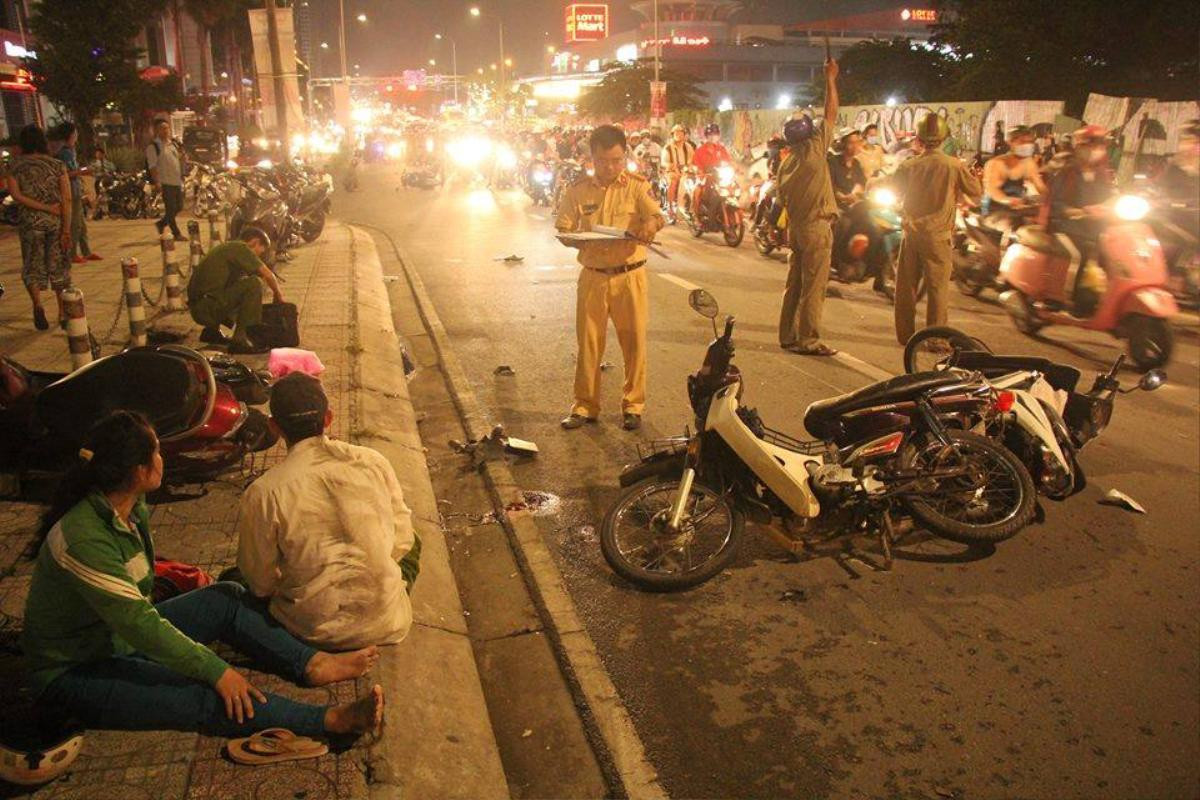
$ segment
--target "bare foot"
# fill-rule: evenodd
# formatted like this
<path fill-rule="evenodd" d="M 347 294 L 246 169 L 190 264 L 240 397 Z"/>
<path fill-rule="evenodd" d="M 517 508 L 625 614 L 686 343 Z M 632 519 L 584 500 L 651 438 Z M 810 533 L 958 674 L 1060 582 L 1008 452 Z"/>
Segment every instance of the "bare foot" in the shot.
<path fill-rule="evenodd" d="M 353 679 L 366 675 L 379 660 L 379 647 L 371 646 L 359 650 L 341 653 L 319 652 L 310 659 L 305 670 L 305 678 L 308 685 L 317 687 L 343 680 Z"/>
<path fill-rule="evenodd" d="M 325 717 L 324 726 L 327 732 L 334 734 L 356 734 L 372 733 L 379 735 L 382 729 L 385 701 L 382 687 L 376 683 L 369 694 L 351 703 L 328 708 Z"/>

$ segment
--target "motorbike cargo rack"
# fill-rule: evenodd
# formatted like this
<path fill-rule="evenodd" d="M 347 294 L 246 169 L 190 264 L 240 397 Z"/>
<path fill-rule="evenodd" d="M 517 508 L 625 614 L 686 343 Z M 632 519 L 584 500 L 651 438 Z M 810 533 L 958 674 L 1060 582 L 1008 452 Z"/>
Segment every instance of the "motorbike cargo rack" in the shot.
<path fill-rule="evenodd" d="M 637 448 L 639 460 L 645 460 L 651 457 L 662 454 L 677 454 L 682 455 L 686 449 L 691 438 L 690 434 L 679 436 L 652 440 L 645 443 L 638 443 Z"/>
<path fill-rule="evenodd" d="M 824 442 L 817 440 L 805 441 L 797 439 L 780 431 L 763 426 L 759 437 L 768 443 L 789 451 L 811 456 L 818 456 L 825 452 L 826 446 Z"/>

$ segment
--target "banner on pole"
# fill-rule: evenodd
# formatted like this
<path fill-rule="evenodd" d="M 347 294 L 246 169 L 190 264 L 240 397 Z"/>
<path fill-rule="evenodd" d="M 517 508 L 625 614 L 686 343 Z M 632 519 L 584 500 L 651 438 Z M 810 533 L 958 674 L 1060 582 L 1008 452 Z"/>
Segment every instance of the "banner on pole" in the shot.
<path fill-rule="evenodd" d="M 250 9 L 248 12 L 252 38 L 254 59 L 262 105 L 261 111 L 264 130 L 271 131 L 277 129 L 274 73 L 272 68 L 266 9 Z M 288 13 L 278 13 L 276 18 L 280 52 L 283 58 L 282 73 L 286 103 L 288 129 L 294 131 L 303 128 L 304 123 L 295 58 L 296 48 L 292 15 L 289 8 Z"/>
<path fill-rule="evenodd" d="M 662 81 L 650 81 L 650 88 L 651 95 L 650 106 L 650 115 L 652 119 L 661 119 L 665 118 L 667 110 L 666 95 L 666 82 Z"/>

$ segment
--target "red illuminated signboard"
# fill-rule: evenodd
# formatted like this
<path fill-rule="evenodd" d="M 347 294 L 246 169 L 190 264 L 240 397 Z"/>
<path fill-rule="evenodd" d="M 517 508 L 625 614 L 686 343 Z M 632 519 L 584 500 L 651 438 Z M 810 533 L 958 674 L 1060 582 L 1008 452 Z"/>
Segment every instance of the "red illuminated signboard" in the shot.
<path fill-rule="evenodd" d="M 607 38 L 609 21 L 607 4 L 571 4 L 566 7 L 566 42 L 598 41 Z"/>
<path fill-rule="evenodd" d="M 901 13 L 902 20 L 916 22 L 928 22 L 932 23 L 937 22 L 938 16 L 936 9 L 912 9 L 904 8 Z"/>

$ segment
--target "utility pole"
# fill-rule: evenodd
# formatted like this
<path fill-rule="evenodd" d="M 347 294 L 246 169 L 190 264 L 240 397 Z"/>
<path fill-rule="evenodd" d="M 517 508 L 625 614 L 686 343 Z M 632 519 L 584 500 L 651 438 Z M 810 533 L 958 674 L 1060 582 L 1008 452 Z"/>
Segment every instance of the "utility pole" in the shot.
<path fill-rule="evenodd" d="M 347 65 L 347 53 L 345 27 L 345 21 L 344 0 L 339 0 L 339 49 L 340 57 L 341 75 L 343 82 L 348 83 L 349 79 Z"/>
<path fill-rule="evenodd" d="M 290 159 L 290 141 L 288 129 L 287 110 L 287 101 L 278 33 L 277 12 L 276 0 L 267 0 L 265 3 L 275 99 L 276 125 L 285 159 Z"/>

